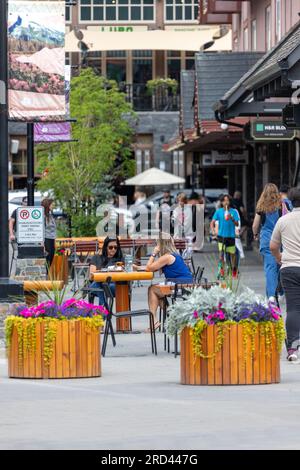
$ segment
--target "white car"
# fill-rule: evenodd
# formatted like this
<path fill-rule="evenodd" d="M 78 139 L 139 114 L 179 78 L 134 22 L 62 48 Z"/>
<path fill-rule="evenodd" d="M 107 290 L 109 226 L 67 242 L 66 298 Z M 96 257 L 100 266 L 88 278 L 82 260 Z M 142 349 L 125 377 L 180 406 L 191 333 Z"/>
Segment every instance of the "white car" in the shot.
<path fill-rule="evenodd" d="M 22 207 L 22 199 L 27 196 L 27 191 L 25 190 L 18 190 L 14 191 L 9 191 L 8 198 L 8 202 L 9 202 L 8 206 L 9 218 L 10 218 L 14 210 L 18 208 L 18 207 Z M 44 197 L 48 197 L 39 191 L 35 191 L 34 196 L 35 206 L 41 206 L 41 203 Z M 57 217 L 63 216 L 63 211 L 59 208 L 55 208 L 53 212 L 54 216 Z"/>

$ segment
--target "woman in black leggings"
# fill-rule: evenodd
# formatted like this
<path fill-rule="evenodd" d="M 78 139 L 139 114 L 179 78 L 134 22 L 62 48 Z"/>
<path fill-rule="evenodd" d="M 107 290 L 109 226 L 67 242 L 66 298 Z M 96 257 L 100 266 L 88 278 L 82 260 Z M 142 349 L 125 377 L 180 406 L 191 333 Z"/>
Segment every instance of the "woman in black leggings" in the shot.
<path fill-rule="evenodd" d="M 54 257 L 55 251 L 56 227 L 56 223 L 52 212 L 53 208 L 53 203 L 54 203 L 53 199 L 46 198 L 42 202 L 42 207 L 44 207 L 45 217 L 45 250 L 47 254 L 46 258 L 47 268 L 48 273 Z"/>

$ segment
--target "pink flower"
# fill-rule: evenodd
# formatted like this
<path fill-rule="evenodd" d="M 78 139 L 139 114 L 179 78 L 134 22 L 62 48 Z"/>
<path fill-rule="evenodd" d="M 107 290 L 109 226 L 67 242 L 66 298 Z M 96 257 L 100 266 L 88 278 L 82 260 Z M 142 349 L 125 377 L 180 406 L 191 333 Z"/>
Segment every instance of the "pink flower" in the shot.
<path fill-rule="evenodd" d="M 66 308 L 76 305 L 77 301 L 76 299 L 72 298 L 68 300 L 63 303 L 62 307 L 65 308 Z"/>
<path fill-rule="evenodd" d="M 198 312 L 195 310 L 193 313 L 193 317 L 195 318 L 199 318 Z"/>

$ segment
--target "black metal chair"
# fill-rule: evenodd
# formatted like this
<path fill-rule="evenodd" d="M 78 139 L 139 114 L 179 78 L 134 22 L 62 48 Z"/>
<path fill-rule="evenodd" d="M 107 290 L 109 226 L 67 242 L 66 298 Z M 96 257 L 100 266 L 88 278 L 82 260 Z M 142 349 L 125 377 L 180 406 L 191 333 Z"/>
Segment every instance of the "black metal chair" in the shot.
<path fill-rule="evenodd" d="M 152 313 L 148 310 L 137 310 L 120 312 L 114 313 L 112 312 L 114 298 L 110 288 L 109 283 L 103 283 L 102 285 L 106 301 L 106 307 L 109 313 L 106 317 L 106 321 L 105 325 L 103 341 L 102 352 L 102 356 L 104 357 L 106 352 L 107 342 L 109 333 L 111 334 L 114 348 L 116 345 L 115 337 L 113 328 L 112 319 L 113 317 L 118 318 L 128 318 L 145 316 L 149 316 L 149 322 L 151 341 L 152 353 L 157 355 L 157 348 L 155 331 L 154 324 L 154 319 Z"/>

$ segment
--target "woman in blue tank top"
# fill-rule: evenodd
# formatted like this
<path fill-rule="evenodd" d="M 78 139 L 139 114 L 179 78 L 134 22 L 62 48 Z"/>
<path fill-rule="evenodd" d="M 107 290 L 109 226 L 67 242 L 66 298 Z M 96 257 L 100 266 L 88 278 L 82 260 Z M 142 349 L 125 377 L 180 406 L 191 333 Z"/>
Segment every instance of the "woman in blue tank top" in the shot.
<path fill-rule="evenodd" d="M 145 268 L 147 271 L 154 272 L 162 270 L 165 276 L 167 281 L 171 281 L 177 283 L 184 283 L 189 284 L 193 283 L 193 277 L 189 269 L 186 265 L 181 255 L 177 252 L 173 238 L 168 234 L 161 234 L 161 235 Z M 148 297 L 149 309 L 153 315 L 156 329 L 161 325 L 157 320 L 157 309 L 163 296 L 157 286 L 153 285 L 148 289 Z"/>

